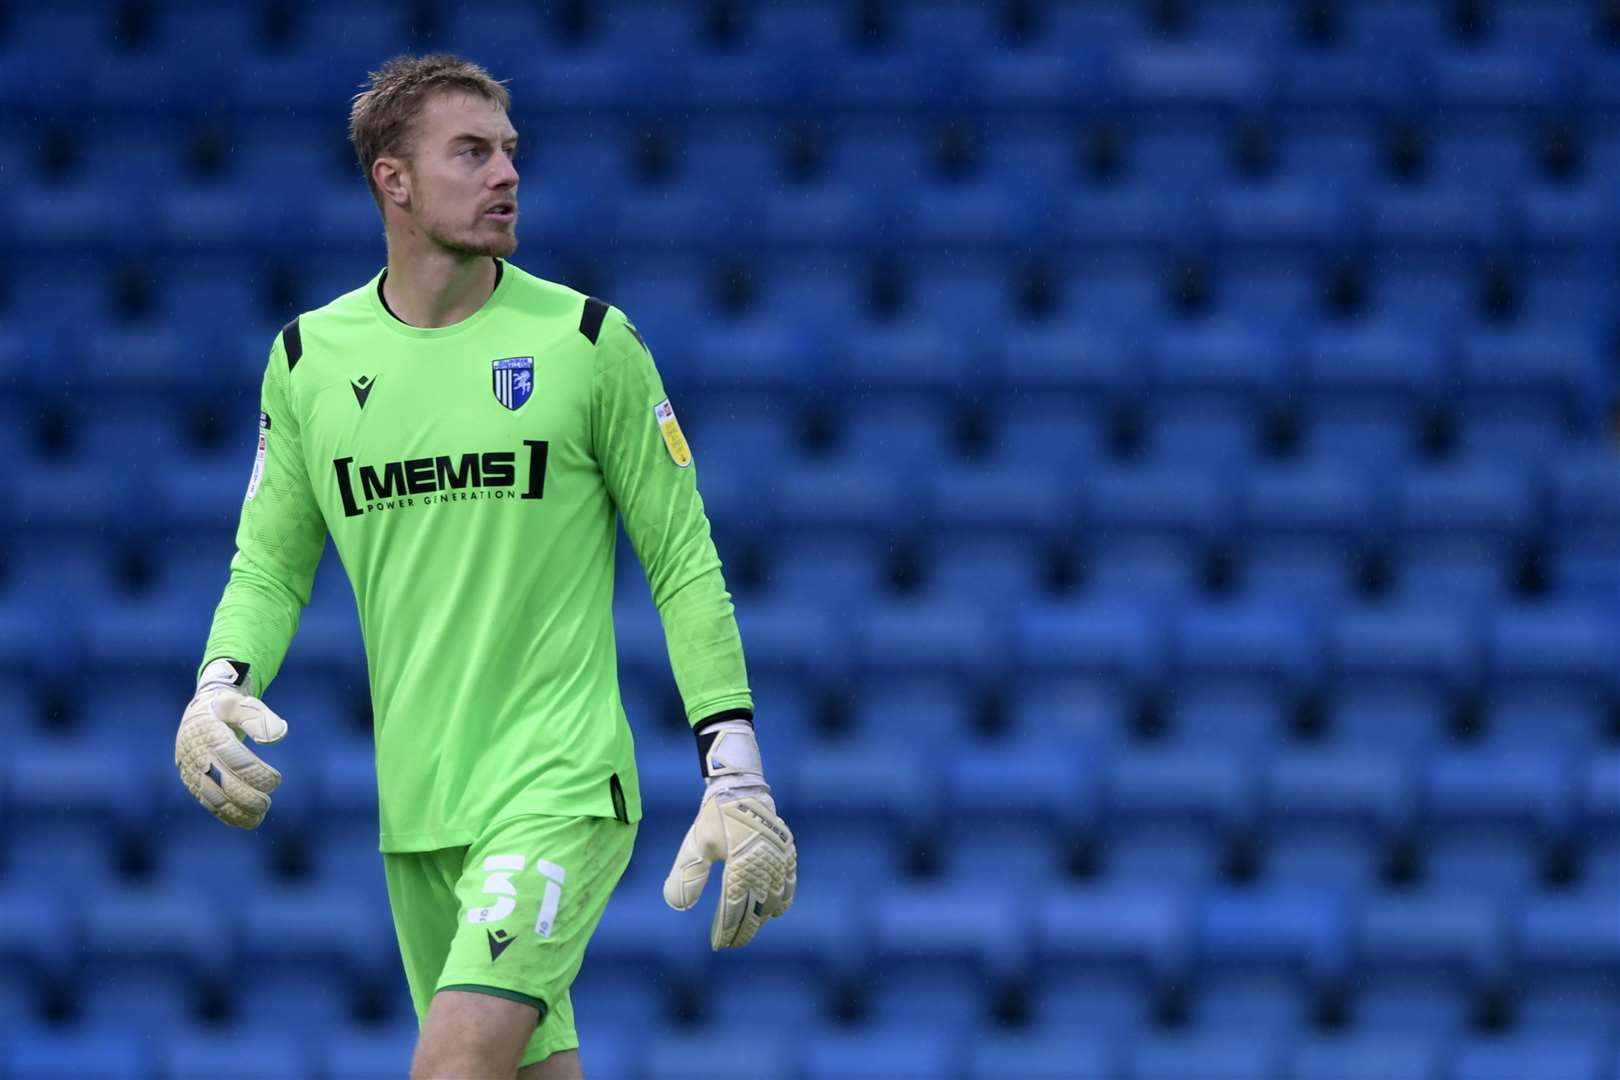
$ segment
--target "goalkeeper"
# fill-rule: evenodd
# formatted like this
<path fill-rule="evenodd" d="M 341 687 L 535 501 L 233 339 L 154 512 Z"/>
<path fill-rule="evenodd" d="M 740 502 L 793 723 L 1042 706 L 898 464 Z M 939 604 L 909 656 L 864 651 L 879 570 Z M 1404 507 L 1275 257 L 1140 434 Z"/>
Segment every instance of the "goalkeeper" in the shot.
<path fill-rule="evenodd" d="M 764 921 L 789 909 L 796 884 L 796 850 L 763 777 L 741 644 L 686 444 L 645 341 L 619 308 L 528 274 L 505 260 L 516 247 L 515 142 L 506 88 L 473 63 L 442 55 L 394 58 L 353 101 L 349 133 L 384 222 L 388 264 L 367 284 L 291 321 L 274 339 L 263 379 L 257 450 L 241 511 L 230 575 L 176 739 L 176 763 L 187 788 L 225 824 L 250 828 L 262 821 L 280 776 L 244 742 L 275 743 L 288 727 L 263 701 L 294 635 L 328 531 L 355 592 L 366 651 L 374 715 L 381 849 L 400 950 L 421 1026 L 412 1077 L 581 1077 L 568 987 L 631 852 L 641 808 L 631 734 L 620 699 L 611 613 L 616 520 L 622 516 L 661 617 L 674 676 L 696 739 L 705 794 L 664 886 L 665 900 L 682 911 L 696 904 L 714 861 L 725 862 L 710 938 L 713 949 L 745 945 Z"/>

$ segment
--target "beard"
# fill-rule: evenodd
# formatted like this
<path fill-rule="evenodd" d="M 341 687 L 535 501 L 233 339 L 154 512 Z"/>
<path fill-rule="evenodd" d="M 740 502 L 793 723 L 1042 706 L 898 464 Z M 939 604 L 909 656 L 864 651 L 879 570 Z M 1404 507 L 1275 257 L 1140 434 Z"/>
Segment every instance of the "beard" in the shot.
<path fill-rule="evenodd" d="M 435 212 L 436 208 L 424 206 L 416 218 L 416 223 L 426 237 L 441 248 L 457 255 L 468 257 L 506 257 L 511 255 L 517 246 L 516 218 L 509 228 L 481 218 L 471 225 L 446 220 Z"/>

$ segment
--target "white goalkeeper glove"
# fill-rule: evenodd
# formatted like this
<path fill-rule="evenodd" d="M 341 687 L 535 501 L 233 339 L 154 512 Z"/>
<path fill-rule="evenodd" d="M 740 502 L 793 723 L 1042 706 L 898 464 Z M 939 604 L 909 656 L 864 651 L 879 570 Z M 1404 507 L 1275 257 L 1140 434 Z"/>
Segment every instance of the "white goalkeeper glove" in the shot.
<path fill-rule="evenodd" d="M 707 787 L 695 821 L 686 834 L 663 888 L 664 898 L 672 908 L 685 912 L 699 900 L 714 862 L 724 860 L 720 897 L 711 927 L 711 949 L 744 947 L 767 919 L 784 914 L 792 904 L 796 888 L 796 849 L 791 831 L 779 817 L 763 775 L 758 745 L 750 722 L 732 718 L 703 726 L 696 737 Z"/>
<path fill-rule="evenodd" d="M 281 782 L 281 773 L 258 758 L 244 743 L 245 736 L 267 745 L 279 741 L 288 732 L 286 723 L 254 695 L 248 664 L 219 658 L 207 664 L 198 680 L 197 691 L 182 716 L 176 738 L 175 762 L 183 782 L 200 803 L 228 826 L 256 829 L 270 807 L 270 794 Z"/>

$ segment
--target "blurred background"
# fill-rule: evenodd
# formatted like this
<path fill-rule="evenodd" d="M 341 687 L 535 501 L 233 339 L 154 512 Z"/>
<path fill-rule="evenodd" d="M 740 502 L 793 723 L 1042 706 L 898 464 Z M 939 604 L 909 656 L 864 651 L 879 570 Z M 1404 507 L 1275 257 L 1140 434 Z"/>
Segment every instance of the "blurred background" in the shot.
<path fill-rule="evenodd" d="M 368 280 L 386 258 L 376 211 L 344 136 L 348 100 L 379 61 L 402 50 L 455 49 L 509 80 L 522 142 L 518 265 L 618 304 L 647 336 L 689 439 L 743 634 L 768 773 L 802 854 L 798 905 L 736 956 L 707 951 L 707 913 L 676 916 L 658 891 L 701 790 L 655 610 L 622 536 L 616 611 L 626 707 L 637 735 L 648 819 L 573 993 L 588 1077 L 1613 1080 L 1620 1075 L 1620 349 L 1620 4 L 1579 0 L 1159 0 L 235 3 L 0 4 L 0 802 L 0 1077 L 401 1077 L 416 1033 L 381 879 L 363 654 L 350 589 L 330 551 L 271 701 L 292 736 L 266 755 L 287 777 L 259 833 L 227 831 L 193 803 L 172 771 L 172 739 L 228 569 L 268 347 L 284 321 Z"/>

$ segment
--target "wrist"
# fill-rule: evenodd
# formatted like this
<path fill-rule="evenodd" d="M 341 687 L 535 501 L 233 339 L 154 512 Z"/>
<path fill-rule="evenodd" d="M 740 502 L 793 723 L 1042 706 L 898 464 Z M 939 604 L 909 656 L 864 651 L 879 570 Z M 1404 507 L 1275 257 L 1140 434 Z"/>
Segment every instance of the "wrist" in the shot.
<path fill-rule="evenodd" d="M 196 692 L 214 689 L 231 689 L 248 696 L 256 696 L 251 667 L 248 662 L 225 658 L 217 658 L 207 663 L 199 674 Z"/>

